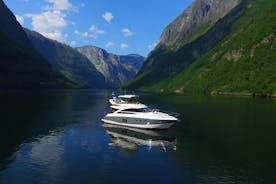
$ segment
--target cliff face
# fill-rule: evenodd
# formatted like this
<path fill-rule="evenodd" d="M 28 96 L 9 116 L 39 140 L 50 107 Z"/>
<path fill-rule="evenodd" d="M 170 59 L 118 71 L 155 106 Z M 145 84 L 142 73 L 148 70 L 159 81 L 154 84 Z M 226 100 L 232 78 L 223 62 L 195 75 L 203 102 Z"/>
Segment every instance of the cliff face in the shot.
<path fill-rule="evenodd" d="M 170 24 L 167 27 L 162 34 L 160 40 L 159 44 L 157 48 L 165 46 L 169 46 L 174 49 L 178 48 L 186 43 L 193 41 L 196 37 L 203 33 L 216 22 L 227 14 L 235 7 L 236 7 L 240 0 L 233 0 L 229 1 L 225 0 L 195 0 L 193 4 L 189 7 Z M 199 33 L 192 33 L 197 32 Z"/>
<path fill-rule="evenodd" d="M 86 47 L 81 47 L 77 48 L 78 51 L 86 56 L 90 61 L 96 68 L 96 69 L 104 75 L 106 83 L 107 83 L 109 87 L 117 87 L 133 78 L 141 67 L 143 62 L 144 62 L 144 57 L 137 55 L 132 54 L 132 55 L 121 56 L 112 54 L 100 48 L 92 46 L 84 46 Z"/>
<path fill-rule="evenodd" d="M 191 6 L 189 7 L 170 24 L 166 27 L 162 34 L 158 44 L 155 48 L 149 55 L 144 64 L 139 74 L 144 72 L 153 65 L 158 65 L 161 63 L 159 57 L 159 56 L 163 57 L 162 54 L 169 54 L 177 51 L 187 44 L 191 43 L 204 34 L 211 28 L 215 25 L 215 23 L 226 15 L 235 7 L 240 3 L 240 0 L 233 0 L 229 1 L 225 0 L 195 0 Z"/>
<path fill-rule="evenodd" d="M 59 72 L 64 75 L 67 79 L 72 81 L 78 84 L 83 87 L 94 88 L 105 88 L 105 83 L 103 75 L 99 72 L 96 69 L 85 56 L 80 53 L 76 50 L 69 46 L 47 38 L 36 32 L 25 29 L 26 32 L 31 42 L 34 47 L 40 54 L 44 56 L 50 64 L 52 69 Z"/>

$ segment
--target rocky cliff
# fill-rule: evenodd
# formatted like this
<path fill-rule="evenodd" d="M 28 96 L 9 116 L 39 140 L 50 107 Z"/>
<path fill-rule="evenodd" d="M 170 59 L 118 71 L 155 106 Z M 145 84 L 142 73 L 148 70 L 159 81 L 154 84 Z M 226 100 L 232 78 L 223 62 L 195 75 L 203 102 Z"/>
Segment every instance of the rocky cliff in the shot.
<path fill-rule="evenodd" d="M 25 29 L 29 39 L 34 47 L 50 64 L 52 69 L 59 72 L 63 75 L 68 79 L 78 84 L 82 87 L 93 88 L 105 88 L 105 81 L 103 75 L 97 71 L 93 64 L 91 64 L 89 60 L 83 55 L 73 48 L 69 46 L 47 38 L 36 32 Z"/>
<path fill-rule="evenodd" d="M 212 26 L 220 19 L 230 12 L 234 7 L 236 7 L 240 0 L 199 0 L 195 0 L 191 6 L 189 7 L 170 24 L 166 28 L 163 32 L 161 36 L 159 44 L 157 48 L 165 46 L 169 46 L 174 49 L 176 49 L 187 43 L 192 41 L 205 32 Z"/>
<path fill-rule="evenodd" d="M 125 83 L 131 79 L 136 75 L 138 71 L 141 67 L 143 63 L 145 58 L 141 56 L 133 54 L 122 56 L 109 53 L 103 49 L 97 47 L 91 46 L 83 46 L 85 47 L 81 47 L 77 48 L 78 51 L 86 56 L 90 61 L 96 68 L 96 69 L 104 75 L 106 83 L 107 83 L 109 87 L 117 87 Z"/>

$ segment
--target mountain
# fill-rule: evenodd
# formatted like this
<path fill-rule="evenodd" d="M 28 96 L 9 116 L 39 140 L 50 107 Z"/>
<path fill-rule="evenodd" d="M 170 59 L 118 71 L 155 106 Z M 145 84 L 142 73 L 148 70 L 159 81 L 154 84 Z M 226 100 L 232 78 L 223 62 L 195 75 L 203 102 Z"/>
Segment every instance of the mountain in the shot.
<path fill-rule="evenodd" d="M 77 85 L 69 81 L 59 74 L 51 70 L 50 66 L 44 58 L 33 48 L 28 39 L 28 38 L 20 24 L 17 22 L 15 17 L 2 0 L 0 0 L 0 57 L 0 89 L 4 89 L 33 88 L 50 88 L 73 87 Z"/>
<path fill-rule="evenodd" d="M 59 72 L 67 78 L 67 79 L 76 83 L 83 87 L 94 88 L 105 88 L 105 82 L 104 77 L 85 56 L 78 52 L 78 51 L 67 45 L 47 38 L 36 32 L 25 29 L 25 33 L 26 32 L 29 39 L 34 48 L 50 63 L 52 69 Z"/>
<path fill-rule="evenodd" d="M 230 11 L 238 4 L 240 0 L 233 0 L 229 1 L 221 0 L 195 0 L 193 4 L 189 7 L 179 16 L 170 24 L 167 27 L 162 34 L 159 43 L 157 47 L 158 48 L 166 46 L 171 48 L 176 49 L 187 43 L 192 41 L 207 31 L 211 27 L 220 19 L 226 15 Z"/>
<path fill-rule="evenodd" d="M 165 74 L 165 76 L 178 70 L 182 69 L 188 65 L 202 53 L 210 48 L 220 40 L 224 37 L 225 33 L 223 33 L 216 35 L 212 38 L 207 40 L 203 40 L 202 43 L 197 42 L 195 46 L 203 44 L 205 45 L 200 50 L 197 48 L 194 49 L 193 53 L 188 53 L 184 56 L 179 57 L 174 65 L 170 64 L 170 59 L 171 55 L 176 55 L 177 51 L 188 45 L 189 49 L 194 45 L 189 46 L 201 36 L 208 32 L 215 24 L 235 7 L 238 5 L 240 0 L 234 0 L 228 1 L 222 0 L 195 0 L 191 6 L 189 7 L 179 16 L 170 24 L 165 29 L 162 34 L 158 44 L 154 50 L 150 54 L 139 73 L 140 74 L 144 73 L 150 68 L 157 67 L 156 71 L 150 71 L 158 74 L 162 68 L 164 69 L 160 72 Z M 168 63 L 171 65 L 169 69 L 163 67 Z M 185 50 L 180 52 L 186 52 Z"/>
<path fill-rule="evenodd" d="M 159 44 L 146 60 L 141 70 L 133 81 L 132 80 L 125 88 L 140 89 L 150 91 L 192 93 L 219 94 L 258 95 L 267 95 L 276 94 L 276 81 L 275 28 L 276 17 L 275 13 L 276 3 L 272 0 L 244 0 L 239 3 L 235 2 L 228 12 L 224 8 L 224 3 L 228 3 L 228 1 L 221 1 L 221 4 L 215 7 L 224 9 L 220 19 L 206 27 L 207 24 L 198 24 L 190 31 L 182 33 L 183 37 L 179 37 L 178 29 L 182 30 L 181 24 L 176 24 L 186 17 L 179 16 L 163 33 Z M 209 14 L 213 13 L 212 8 L 214 2 L 219 3 L 219 1 L 215 1 L 195 0 L 193 6 L 198 3 L 208 3 Z M 206 11 L 198 7 L 196 12 L 200 11 L 203 17 Z M 182 14 L 188 14 L 190 8 Z"/>
<path fill-rule="evenodd" d="M 107 83 L 109 87 L 119 87 L 120 85 L 125 83 L 131 79 L 136 75 L 138 71 L 141 67 L 145 59 L 145 58 L 139 55 L 132 54 L 123 56 L 112 54 L 100 48 L 92 46 L 83 46 L 85 47 L 81 47 L 77 48 L 78 51 L 86 56 L 90 61 L 97 69 L 100 72 L 104 75 L 106 83 Z"/>

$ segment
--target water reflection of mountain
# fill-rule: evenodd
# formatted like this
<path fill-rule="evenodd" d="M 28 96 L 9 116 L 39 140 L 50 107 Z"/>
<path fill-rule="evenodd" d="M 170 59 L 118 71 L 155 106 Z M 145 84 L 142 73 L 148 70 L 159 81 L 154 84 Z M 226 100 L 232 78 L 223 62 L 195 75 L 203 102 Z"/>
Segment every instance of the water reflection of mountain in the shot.
<path fill-rule="evenodd" d="M 0 137 L 0 171 L 5 169 L 11 160 L 11 156 L 16 154 L 22 143 L 31 142 L 46 135 L 56 132 L 63 131 L 63 128 L 71 124 L 94 121 L 97 122 L 102 117 L 99 113 L 99 109 L 104 109 L 106 106 L 106 99 L 108 96 L 108 91 L 90 91 L 80 90 L 76 91 L 72 90 L 56 91 L 21 91 L 1 92 L 0 100 L 1 104 Z"/>
<path fill-rule="evenodd" d="M 146 130 L 126 127 L 107 124 L 102 124 L 105 129 L 106 133 L 110 135 L 111 137 L 111 141 L 109 145 L 112 146 L 117 146 L 123 149 L 128 150 L 136 151 L 140 146 L 144 146 L 148 147 L 149 152 L 150 151 L 152 147 L 161 147 L 163 151 L 172 150 L 176 150 L 176 138 L 166 136 L 160 131 Z"/>

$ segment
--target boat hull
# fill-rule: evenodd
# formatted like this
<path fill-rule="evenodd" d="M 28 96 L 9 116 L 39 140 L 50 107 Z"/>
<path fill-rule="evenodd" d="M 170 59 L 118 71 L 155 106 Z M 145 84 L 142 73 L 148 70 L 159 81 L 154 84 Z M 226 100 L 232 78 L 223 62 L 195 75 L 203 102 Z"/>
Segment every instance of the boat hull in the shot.
<path fill-rule="evenodd" d="M 116 118 L 114 119 L 105 117 L 105 118 L 102 119 L 103 122 L 109 124 L 118 125 L 128 127 L 138 128 L 145 129 L 167 129 L 171 127 L 171 126 L 175 124 L 175 121 L 169 121 L 155 120 L 151 120 L 143 119 L 145 120 L 138 119 L 140 120 L 134 119 Z"/>

